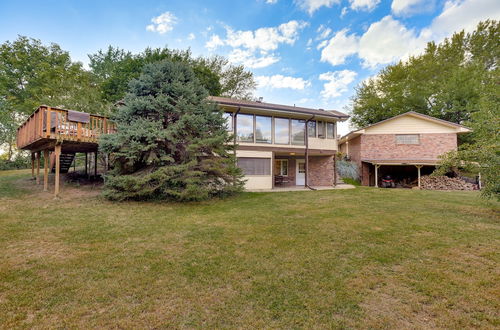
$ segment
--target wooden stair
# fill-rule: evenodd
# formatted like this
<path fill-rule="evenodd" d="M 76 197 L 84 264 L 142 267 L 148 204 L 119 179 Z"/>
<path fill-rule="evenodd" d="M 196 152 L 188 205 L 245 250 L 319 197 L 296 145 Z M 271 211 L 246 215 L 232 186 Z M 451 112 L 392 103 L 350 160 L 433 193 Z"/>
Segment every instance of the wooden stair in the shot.
<path fill-rule="evenodd" d="M 69 170 L 72 164 L 75 157 L 75 153 L 61 153 L 60 158 L 60 173 L 68 173 Z M 55 173 L 55 153 L 51 153 L 50 161 L 52 174 L 53 173 Z"/>

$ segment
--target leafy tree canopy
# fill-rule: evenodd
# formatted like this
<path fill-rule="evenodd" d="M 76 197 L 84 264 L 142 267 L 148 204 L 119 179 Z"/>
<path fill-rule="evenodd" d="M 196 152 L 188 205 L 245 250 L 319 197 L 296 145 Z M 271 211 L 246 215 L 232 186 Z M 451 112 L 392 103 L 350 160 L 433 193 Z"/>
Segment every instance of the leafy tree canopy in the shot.
<path fill-rule="evenodd" d="M 477 111 L 484 83 L 485 73 L 497 70 L 500 50 L 500 25 L 498 21 L 492 21 L 488 20 L 479 24 L 474 32 L 467 34 L 463 32 L 456 33 L 450 38 L 439 44 L 432 42 L 428 44 L 423 54 L 384 68 L 377 76 L 362 83 L 356 89 L 356 93 L 352 101 L 351 111 L 353 124 L 358 127 L 363 127 L 408 111 L 415 111 L 453 122 L 463 124 L 469 122 L 472 118 L 472 114 Z"/>
<path fill-rule="evenodd" d="M 129 84 L 129 92 L 124 99 L 125 106 L 121 106 L 113 118 L 117 126 L 117 133 L 101 137 L 100 146 L 101 150 L 112 154 L 113 169 L 106 179 L 105 196 L 113 200 L 141 199 L 201 200 L 211 197 L 229 194 L 242 189 L 241 172 L 236 166 L 230 137 L 225 127 L 225 122 L 220 111 L 216 105 L 207 101 L 208 93 L 190 65 L 179 61 L 165 60 L 145 65 L 140 76 Z"/>
<path fill-rule="evenodd" d="M 233 66 L 224 57 L 216 56 L 209 58 L 193 58 L 190 50 L 173 50 L 166 48 L 147 49 L 143 52 L 135 55 L 127 51 L 109 46 L 106 51 L 99 50 L 97 53 L 89 55 L 91 71 L 102 81 L 101 90 L 103 99 L 110 102 L 117 102 L 124 97 L 130 80 L 139 77 L 145 65 L 163 60 L 168 60 L 187 64 L 191 67 L 199 81 L 207 90 L 210 95 L 216 96 L 220 95 L 241 98 L 249 98 L 256 86 L 251 72 L 245 70 L 243 66 Z"/>
<path fill-rule="evenodd" d="M 98 93 L 98 89 L 90 73 L 84 70 L 80 62 L 72 62 L 68 52 L 62 50 L 57 44 L 43 45 L 40 40 L 20 36 L 13 42 L 8 41 L 0 45 L 0 145 L 4 144 L 8 145 L 10 159 L 15 141 L 16 127 L 41 104 L 46 104 L 90 112 L 102 112 L 103 105 Z"/>

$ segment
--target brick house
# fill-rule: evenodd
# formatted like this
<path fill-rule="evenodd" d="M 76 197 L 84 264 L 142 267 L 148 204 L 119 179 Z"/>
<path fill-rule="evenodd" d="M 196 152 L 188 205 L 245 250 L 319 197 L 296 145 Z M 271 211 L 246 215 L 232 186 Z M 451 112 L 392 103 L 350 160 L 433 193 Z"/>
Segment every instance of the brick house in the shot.
<path fill-rule="evenodd" d="M 298 107 L 254 101 L 245 101 L 222 97 L 210 97 L 224 112 L 228 129 L 234 136 L 234 142 L 237 146 L 236 154 L 238 165 L 244 171 L 246 183 L 245 188 L 252 190 L 264 190 L 282 187 L 301 186 L 314 187 L 331 186 L 335 185 L 335 156 L 338 151 L 337 122 L 347 120 L 349 116 L 338 111 Z"/>
<path fill-rule="evenodd" d="M 381 177 L 385 174 L 389 174 L 397 179 L 409 181 L 417 179 L 420 185 L 420 175 L 429 174 L 434 170 L 440 156 L 457 148 L 457 135 L 471 131 L 464 126 L 411 111 L 346 134 L 339 140 L 339 150 L 346 155 L 358 165 L 362 184 L 366 186 L 377 186 Z"/>

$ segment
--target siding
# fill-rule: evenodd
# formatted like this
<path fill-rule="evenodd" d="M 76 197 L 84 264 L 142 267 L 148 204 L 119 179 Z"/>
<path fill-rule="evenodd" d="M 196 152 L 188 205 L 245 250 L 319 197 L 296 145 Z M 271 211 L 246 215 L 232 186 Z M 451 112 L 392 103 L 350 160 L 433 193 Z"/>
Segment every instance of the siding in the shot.
<path fill-rule="evenodd" d="M 459 130 L 456 128 L 426 120 L 409 115 L 396 118 L 388 121 L 365 129 L 365 134 L 408 134 L 431 133 L 455 133 Z"/>

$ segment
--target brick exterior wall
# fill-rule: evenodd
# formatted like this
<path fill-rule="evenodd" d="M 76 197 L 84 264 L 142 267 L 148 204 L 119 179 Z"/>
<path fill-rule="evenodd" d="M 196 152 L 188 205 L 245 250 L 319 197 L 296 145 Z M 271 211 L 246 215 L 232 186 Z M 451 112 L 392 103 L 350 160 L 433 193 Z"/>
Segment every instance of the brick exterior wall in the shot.
<path fill-rule="evenodd" d="M 395 134 L 363 134 L 361 137 L 361 146 L 360 159 L 367 159 L 436 159 L 441 155 L 457 148 L 457 135 L 454 133 L 429 133 L 427 134 L 420 134 L 420 144 L 416 145 L 397 145 L 395 141 Z"/>
<path fill-rule="evenodd" d="M 348 141 L 348 148 L 346 146 L 346 149 L 348 149 L 350 159 L 355 162 L 360 162 L 360 160 L 361 154 L 360 156 L 361 148 L 361 135 L 357 137 Z"/>
<path fill-rule="evenodd" d="M 454 133 L 428 133 L 424 134 L 419 134 L 420 140 L 418 145 L 397 145 L 395 141 L 395 134 L 363 134 L 360 138 L 360 145 L 359 152 L 355 147 L 355 152 L 351 155 L 351 142 L 349 145 L 349 151 L 352 160 L 358 164 L 360 171 L 362 185 L 367 186 L 374 183 L 370 182 L 370 168 L 373 173 L 373 165 L 362 163 L 361 159 L 377 159 L 381 160 L 402 159 L 417 159 L 421 160 L 430 159 L 438 159 L 440 155 L 457 148 L 457 135 Z M 371 177 L 371 181 L 375 179 Z"/>
<path fill-rule="evenodd" d="M 333 185 L 334 177 L 334 160 L 333 156 L 310 156 L 309 159 L 308 184 L 312 186 L 329 186 Z M 296 185 L 296 158 L 304 159 L 304 157 L 294 157 L 276 156 L 275 159 L 288 159 L 288 177 L 290 182 L 283 186 L 291 186 Z M 276 163 L 275 166 L 275 173 L 277 172 Z"/>
<path fill-rule="evenodd" d="M 309 159 L 308 184 L 311 186 L 332 186 L 334 182 L 334 156 L 310 156 Z"/>

